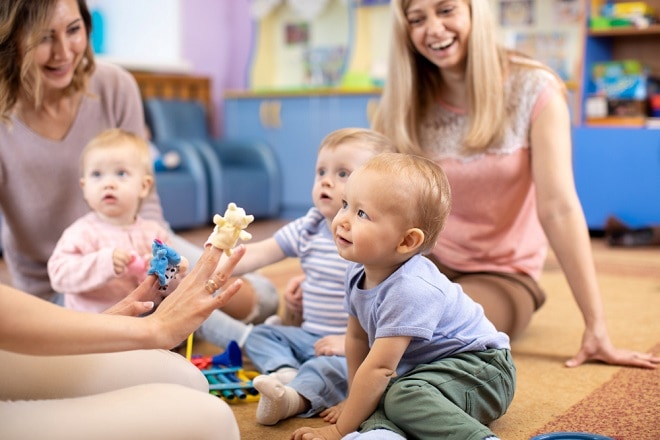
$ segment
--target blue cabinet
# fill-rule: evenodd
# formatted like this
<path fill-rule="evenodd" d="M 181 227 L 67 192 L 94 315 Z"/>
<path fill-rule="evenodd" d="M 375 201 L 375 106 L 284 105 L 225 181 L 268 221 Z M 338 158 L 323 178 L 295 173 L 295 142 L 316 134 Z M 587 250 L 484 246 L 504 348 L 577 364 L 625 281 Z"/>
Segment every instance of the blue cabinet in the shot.
<path fill-rule="evenodd" d="M 573 129 L 573 156 L 576 187 L 586 216 L 587 223 L 590 229 L 602 230 L 608 215 L 615 215 L 632 226 L 660 224 L 660 130 L 625 128 L 610 128 L 578 127 Z"/>
<path fill-rule="evenodd" d="M 229 93 L 225 98 L 224 135 L 229 138 L 248 138 L 264 140 L 273 147 L 282 171 L 282 214 L 284 218 L 294 218 L 304 214 L 312 205 L 311 196 L 317 152 L 322 139 L 330 132 L 343 127 L 369 127 L 370 113 L 376 108 L 379 92 L 356 94 L 269 94 L 271 95 L 245 93 Z M 573 128 L 573 157 L 576 186 L 590 229 L 601 230 L 608 215 L 615 215 L 632 225 L 660 224 L 660 130 L 621 128 L 583 127 Z"/>
<path fill-rule="evenodd" d="M 230 93 L 225 96 L 224 123 L 224 136 L 228 138 L 247 138 L 265 140 L 273 149 L 278 159 L 282 175 L 282 217 L 293 218 L 303 215 L 312 205 L 311 194 L 315 171 L 315 166 L 318 149 L 323 138 L 336 129 L 348 127 L 369 127 L 369 114 L 375 107 L 379 96 L 379 92 L 355 93 L 279 94 Z"/>
<path fill-rule="evenodd" d="M 583 111 L 581 125 L 573 129 L 573 154 L 576 185 L 589 228 L 595 230 L 603 230 L 608 215 L 615 215 L 633 227 L 660 223 L 660 130 L 648 129 L 643 126 L 643 118 L 631 118 L 630 127 L 624 128 L 621 121 L 614 118 L 607 127 L 603 120 L 595 124 L 586 118 Z M 585 39 L 582 81 L 580 85 L 579 95 L 582 99 L 582 109 L 585 110 L 585 100 L 589 93 L 592 70 L 595 63 L 607 61 L 637 60 L 647 66 L 654 66 L 657 62 L 660 46 L 660 24 L 652 24 L 647 27 L 615 27 L 608 29 L 589 29 L 589 17 L 597 15 L 597 9 L 604 1 L 589 2 L 589 13 L 584 18 Z M 660 0 L 650 0 L 645 3 L 657 9 L 660 5 Z M 617 4 L 623 0 L 614 0 Z"/>

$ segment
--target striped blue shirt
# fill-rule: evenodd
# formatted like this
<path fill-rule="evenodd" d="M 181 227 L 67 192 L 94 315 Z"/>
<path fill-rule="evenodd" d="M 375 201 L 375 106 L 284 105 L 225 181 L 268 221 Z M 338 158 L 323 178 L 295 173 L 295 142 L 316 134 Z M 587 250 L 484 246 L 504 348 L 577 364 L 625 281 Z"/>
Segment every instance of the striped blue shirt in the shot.
<path fill-rule="evenodd" d="M 348 316 L 344 308 L 345 286 L 346 272 L 349 262 L 340 257 L 333 239 L 328 222 L 318 209 L 312 207 L 306 215 L 295 220 L 278 230 L 274 237 L 286 256 L 299 258 L 306 279 L 302 284 L 303 296 L 303 322 L 301 326 L 304 330 L 317 335 L 344 334 L 346 330 Z"/>

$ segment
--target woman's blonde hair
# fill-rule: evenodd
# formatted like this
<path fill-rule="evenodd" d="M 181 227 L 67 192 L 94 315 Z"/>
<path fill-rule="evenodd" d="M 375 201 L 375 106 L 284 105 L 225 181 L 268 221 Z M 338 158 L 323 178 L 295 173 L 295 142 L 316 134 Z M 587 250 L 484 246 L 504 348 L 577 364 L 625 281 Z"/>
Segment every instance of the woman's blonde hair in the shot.
<path fill-rule="evenodd" d="M 418 131 L 422 118 L 437 98 L 442 81 L 442 74 L 438 67 L 417 52 L 409 37 L 409 25 L 405 13 L 413 0 L 391 0 L 392 28 L 387 80 L 385 85 L 379 107 L 374 118 L 373 128 L 391 138 L 401 152 L 424 155 L 425 153 L 419 144 Z M 505 79 L 513 64 L 526 67 L 550 69 L 528 58 L 507 49 L 497 43 L 497 28 L 489 2 L 484 0 L 463 0 L 470 6 L 472 22 L 467 51 L 466 69 L 468 130 L 463 139 L 463 147 L 469 151 L 483 151 L 492 143 L 502 138 L 507 118 L 504 85 Z"/>
<path fill-rule="evenodd" d="M 37 109 L 41 105 L 43 90 L 42 80 L 34 61 L 34 49 L 39 43 L 44 31 L 48 25 L 55 6 L 58 0 L 5 0 L 0 2 L 0 72 L 0 121 L 5 122 L 9 120 L 21 92 L 26 93 Z M 72 94 L 86 88 L 88 79 L 95 67 L 93 51 L 89 42 L 89 37 L 92 27 L 91 16 L 85 0 L 76 0 L 85 27 L 88 43 L 82 60 L 75 70 L 71 84 L 65 89 L 65 93 Z"/>
<path fill-rule="evenodd" d="M 384 153 L 373 157 L 362 166 L 361 170 L 370 170 L 392 176 L 389 180 L 394 188 L 383 188 L 388 194 L 399 215 L 412 227 L 419 228 L 424 234 L 424 240 L 419 249 L 419 253 L 426 253 L 433 249 L 451 209 L 451 192 L 448 180 L 441 167 L 429 159 L 411 154 L 393 153 Z"/>

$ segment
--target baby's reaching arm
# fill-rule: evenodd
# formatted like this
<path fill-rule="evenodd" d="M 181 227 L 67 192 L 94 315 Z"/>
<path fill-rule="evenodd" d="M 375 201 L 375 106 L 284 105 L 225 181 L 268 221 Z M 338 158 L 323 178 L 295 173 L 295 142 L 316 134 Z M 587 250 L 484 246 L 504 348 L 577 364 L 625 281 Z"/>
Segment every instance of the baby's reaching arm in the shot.
<path fill-rule="evenodd" d="M 48 272 L 52 288 L 56 291 L 69 294 L 77 294 L 97 289 L 117 276 L 115 269 L 113 256 L 114 248 L 110 247 L 104 247 L 95 251 L 83 254 L 77 245 L 64 239 L 64 235 L 57 245 L 47 264 Z"/>
<path fill-rule="evenodd" d="M 315 356 L 345 356 L 345 335 L 326 335 L 317 340 L 314 344 Z"/>
<path fill-rule="evenodd" d="M 249 272 L 254 271 L 287 258 L 275 239 L 271 237 L 255 243 L 250 243 L 245 245 L 246 249 L 245 255 L 236 267 L 233 274 L 237 276 Z"/>

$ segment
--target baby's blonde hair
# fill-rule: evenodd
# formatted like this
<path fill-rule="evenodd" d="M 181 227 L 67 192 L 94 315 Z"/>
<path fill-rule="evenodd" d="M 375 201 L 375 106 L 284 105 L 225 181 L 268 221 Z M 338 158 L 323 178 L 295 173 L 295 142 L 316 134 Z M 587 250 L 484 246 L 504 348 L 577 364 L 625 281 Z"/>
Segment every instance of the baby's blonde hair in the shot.
<path fill-rule="evenodd" d="M 386 152 L 396 152 L 397 149 L 390 139 L 384 135 L 373 130 L 364 128 L 342 128 L 329 133 L 322 141 L 319 148 L 320 151 L 326 148 L 333 149 L 343 144 L 350 143 L 355 145 L 359 144 L 360 147 L 371 150 L 375 154 Z"/>
<path fill-rule="evenodd" d="M 401 153 L 385 153 L 374 156 L 362 166 L 360 170 L 373 171 L 388 175 L 392 186 L 402 191 L 390 191 L 392 197 L 399 195 L 406 200 L 392 200 L 397 207 L 397 212 L 408 221 L 411 227 L 419 228 L 424 234 L 424 241 L 420 247 L 420 253 L 426 253 L 434 247 L 440 233 L 443 228 L 451 207 L 451 194 L 449 182 L 442 168 L 434 162 L 424 157 Z"/>
<path fill-rule="evenodd" d="M 149 147 L 145 139 L 135 134 L 119 128 L 114 128 L 103 131 L 89 141 L 81 153 L 80 162 L 81 173 L 84 173 L 85 160 L 89 152 L 96 150 L 115 147 L 121 144 L 132 146 L 138 154 L 146 173 L 153 176 L 154 172 L 153 161 Z"/>

